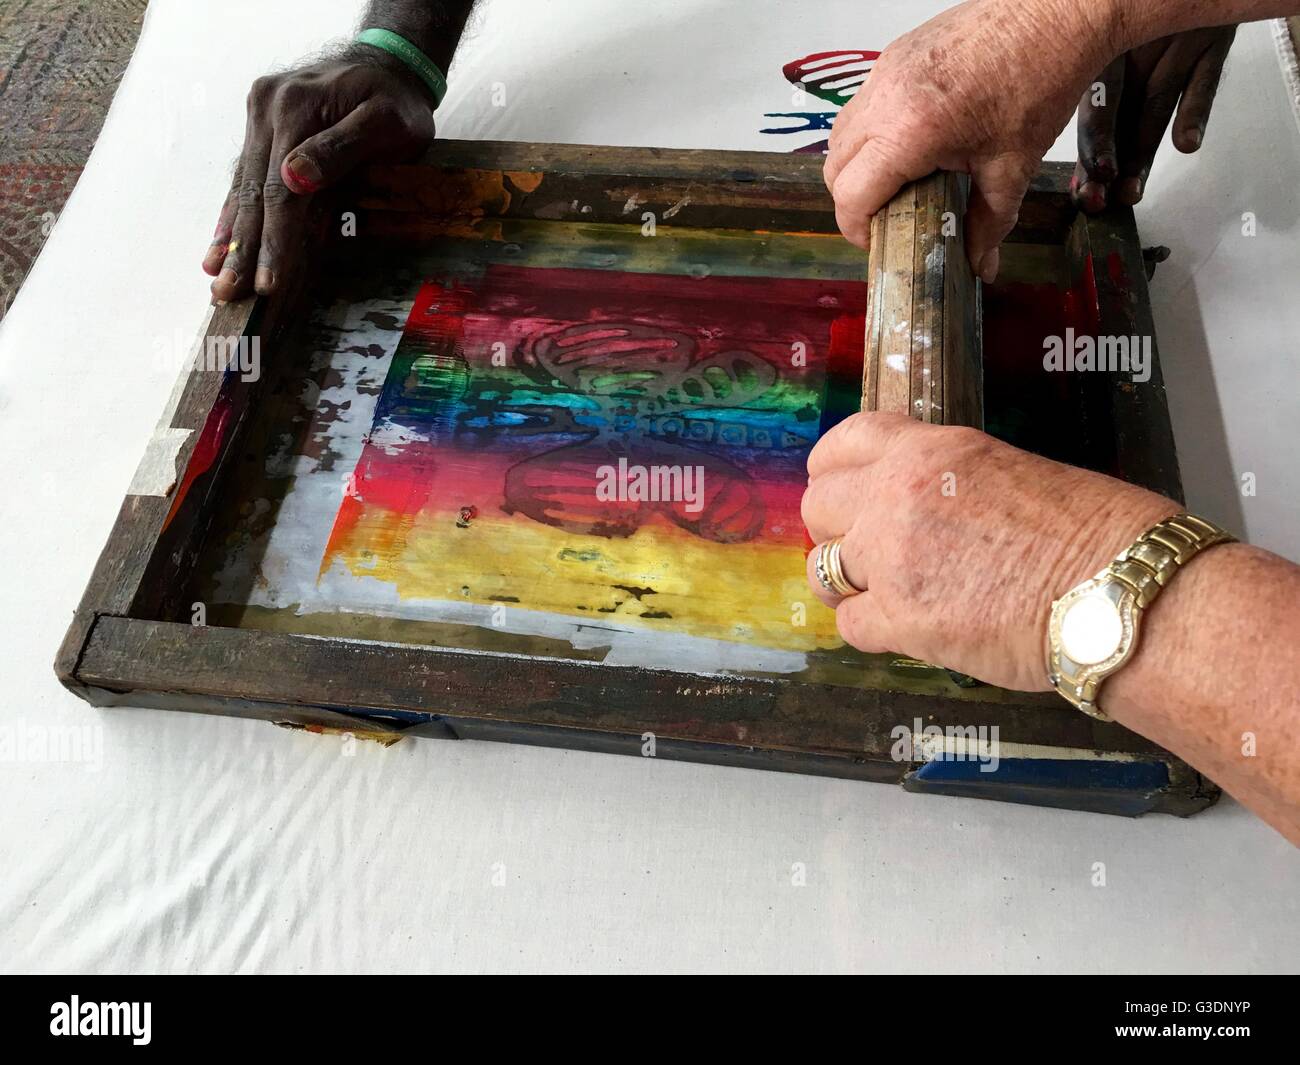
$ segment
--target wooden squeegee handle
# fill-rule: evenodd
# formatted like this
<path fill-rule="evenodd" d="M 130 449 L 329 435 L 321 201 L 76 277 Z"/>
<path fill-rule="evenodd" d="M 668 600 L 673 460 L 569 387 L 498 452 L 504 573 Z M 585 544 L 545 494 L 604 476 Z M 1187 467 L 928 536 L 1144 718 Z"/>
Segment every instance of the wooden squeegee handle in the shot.
<path fill-rule="evenodd" d="M 868 288 L 862 409 L 904 412 L 923 421 L 983 427 L 983 392 L 979 284 L 968 262 L 963 237 L 967 179 L 962 175 L 940 172 L 903 188 L 873 219 L 868 262 Z"/>

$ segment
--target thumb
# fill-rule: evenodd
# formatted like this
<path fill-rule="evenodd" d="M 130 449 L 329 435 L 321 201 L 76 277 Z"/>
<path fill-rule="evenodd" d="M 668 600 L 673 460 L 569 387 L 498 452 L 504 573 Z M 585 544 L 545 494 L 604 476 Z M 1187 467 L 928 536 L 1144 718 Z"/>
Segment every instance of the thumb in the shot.
<path fill-rule="evenodd" d="M 1015 226 L 1030 178 L 1037 165 L 1016 154 L 1006 154 L 972 165 L 972 189 L 966 217 L 967 252 L 973 269 L 986 284 L 996 279 L 999 263 L 999 245 Z"/>
<path fill-rule="evenodd" d="M 281 176 L 286 186 L 295 193 L 309 195 L 339 182 L 364 162 L 382 154 L 392 132 L 366 101 L 334 125 L 308 138 L 287 154 L 281 166 Z"/>

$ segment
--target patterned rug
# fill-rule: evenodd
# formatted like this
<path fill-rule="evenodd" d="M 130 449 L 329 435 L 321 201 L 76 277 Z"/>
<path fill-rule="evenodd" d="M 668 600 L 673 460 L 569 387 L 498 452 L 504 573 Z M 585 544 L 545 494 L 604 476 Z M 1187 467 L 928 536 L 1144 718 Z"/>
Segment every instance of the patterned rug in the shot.
<path fill-rule="evenodd" d="M 0 319 L 5 314 L 79 176 L 95 142 L 118 83 L 133 52 L 148 0 L 0 0 Z"/>

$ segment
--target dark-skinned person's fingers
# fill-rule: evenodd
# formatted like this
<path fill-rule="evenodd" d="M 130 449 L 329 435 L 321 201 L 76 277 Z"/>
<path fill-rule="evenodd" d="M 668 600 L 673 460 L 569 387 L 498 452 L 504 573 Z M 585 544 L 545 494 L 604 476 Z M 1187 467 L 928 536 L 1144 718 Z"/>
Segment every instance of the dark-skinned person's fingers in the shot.
<path fill-rule="evenodd" d="M 243 298 L 251 292 L 261 236 L 263 217 L 262 203 L 263 187 L 267 153 L 256 150 L 247 158 L 245 173 L 257 167 L 258 177 L 245 176 L 242 181 L 238 201 L 238 210 L 232 227 L 230 240 L 218 274 L 211 287 L 213 298 L 219 302 L 227 302 Z"/>
<path fill-rule="evenodd" d="M 367 159 L 414 159 L 434 137 L 433 100 L 428 90 L 400 59 L 366 47 L 308 63 L 292 71 L 258 78 L 249 94 L 244 144 L 232 189 L 203 268 L 217 277 L 211 289 L 216 302 L 242 298 L 255 289 L 264 294 L 274 291 L 299 263 L 305 234 L 306 199 Z"/>
<path fill-rule="evenodd" d="M 1174 145 L 1182 153 L 1196 152 L 1201 146 L 1227 57 L 1235 37 L 1236 26 L 1220 28 L 1218 36 L 1197 61 L 1181 97 L 1175 117 L 1172 137 Z"/>
<path fill-rule="evenodd" d="M 1120 173 L 1113 186 L 1113 198 L 1124 206 L 1133 206 L 1140 202 L 1157 152 L 1171 121 L 1186 83 L 1187 74 L 1196 57 L 1194 39 L 1189 35 L 1180 35 L 1163 42 L 1166 46 L 1147 76 L 1143 91 L 1127 91 L 1121 106 L 1117 143 L 1120 156 Z"/>
<path fill-rule="evenodd" d="M 1090 214 L 1105 208 L 1108 187 L 1118 173 L 1118 158 L 1115 140 L 1117 117 L 1123 92 L 1126 58 L 1122 54 L 1109 64 L 1095 82 L 1085 90 L 1079 105 L 1077 134 L 1078 160 L 1071 184 L 1071 193 L 1076 206 Z"/>
<path fill-rule="evenodd" d="M 1070 184 L 1071 200 L 1077 208 L 1089 214 L 1098 213 L 1106 208 L 1108 187 L 1099 182 L 1091 180 L 1081 161 L 1076 161 Z"/>
<path fill-rule="evenodd" d="M 239 165 L 237 163 L 231 189 L 222 208 L 214 234 L 203 261 L 202 268 L 209 275 L 215 277 L 219 273 L 225 258 L 232 235 L 233 225 L 238 209 L 237 192 L 241 178 Z"/>
<path fill-rule="evenodd" d="M 381 102 L 365 101 L 336 124 L 307 138 L 292 148 L 283 161 L 282 179 L 291 190 L 299 194 L 308 195 L 335 184 L 347 176 L 363 162 L 381 157 L 395 138 L 408 139 L 403 124 L 388 114 Z"/>
<path fill-rule="evenodd" d="M 236 201 L 237 209 L 226 254 L 211 289 L 215 302 L 226 302 L 242 298 L 251 292 L 263 224 L 263 192 L 274 134 L 271 112 L 275 90 L 273 78 L 258 78 L 248 95 L 248 112 L 243 153 L 237 168 Z"/>
<path fill-rule="evenodd" d="M 338 183 L 366 162 L 410 160 L 419 157 L 433 139 L 435 131 L 432 115 L 400 113 L 390 100 L 370 99 L 363 102 L 334 125 L 307 138 L 287 154 L 282 169 L 282 177 L 288 187 L 301 194 L 310 194 Z"/>
<path fill-rule="evenodd" d="M 270 295 L 276 287 L 278 278 L 288 276 L 299 264 L 311 197 L 299 194 L 288 186 L 283 177 L 285 158 L 306 134 L 300 123 L 289 118 L 287 125 L 277 124 L 276 136 L 269 159 L 263 187 L 263 219 L 254 278 L 254 289 L 260 295 Z"/>
<path fill-rule="evenodd" d="M 425 122 L 401 111 L 389 100 L 372 98 L 364 101 L 331 127 L 314 133 L 289 117 L 283 127 L 277 126 L 277 140 L 269 161 L 262 241 L 255 286 L 259 294 L 270 295 L 283 277 L 290 276 L 299 265 L 304 241 L 303 229 L 307 202 L 316 193 L 339 183 L 365 162 L 396 161 L 419 157 L 435 134 L 431 117 Z"/>
<path fill-rule="evenodd" d="M 278 279 L 289 275 L 297 267 L 301 253 L 311 195 L 300 194 L 286 179 L 287 162 L 305 141 L 318 131 L 321 119 L 313 105 L 318 90 L 299 81 L 291 80 L 282 84 L 276 92 L 271 107 L 273 140 L 263 176 L 262 199 L 262 223 L 253 286 L 259 295 L 269 295 L 276 287 Z"/>

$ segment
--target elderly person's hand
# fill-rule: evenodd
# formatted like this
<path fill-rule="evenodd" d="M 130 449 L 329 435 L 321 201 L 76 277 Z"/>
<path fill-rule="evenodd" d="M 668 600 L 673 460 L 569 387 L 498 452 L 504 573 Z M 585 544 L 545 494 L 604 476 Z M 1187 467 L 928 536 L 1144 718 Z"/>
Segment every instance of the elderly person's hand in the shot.
<path fill-rule="evenodd" d="M 1102 569 L 1150 525 L 1181 510 L 1175 501 L 1106 476 L 1043 459 L 969 428 L 929 425 L 898 414 L 860 413 L 838 424 L 820 440 L 809 457 L 809 484 L 803 500 L 803 519 L 815 544 L 841 535 L 844 576 L 864 593 L 840 600 L 826 594 L 812 572 L 818 551 L 809 555 L 809 581 L 819 598 L 836 609 L 839 630 L 847 642 L 866 652 L 896 652 L 954 669 L 993 684 L 1018 690 L 1047 690 L 1045 639 L 1052 600 Z"/>
<path fill-rule="evenodd" d="M 1076 205 L 1089 213 L 1100 211 L 1112 202 L 1131 206 L 1140 201 L 1158 148 L 1172 119 L 1172 142 L 1179 151 L 1192 154 L 1201 146 L 1223 68 L 1237 28 L 1231 25 L 1190 31 L 1165 37 L 1132 50 L 1116 58 L 1085 91 L 1079 106 L 1078 137 L 1079 156 L 1071 188 Z"/>
<path fill-rule="evenodd" d="M 845 237 L 862 248 L 868 246 L 870 218 L 906 183 L 942 169 L 972 174 L 973 190 L 966 221 L 967 250 L 973 267 L 988 282 L 997 274 L 999 242 L 1013 229 L 1029 180 L 1072 114 L 1084 90 L 1118 52 L 1111 5 L 1074 4 L 1050 0 L 968 0 L 894 41 L 883 51 L 861 89 L 835 118 L 823 175 L 835 201 L 837 221 Z"/>

